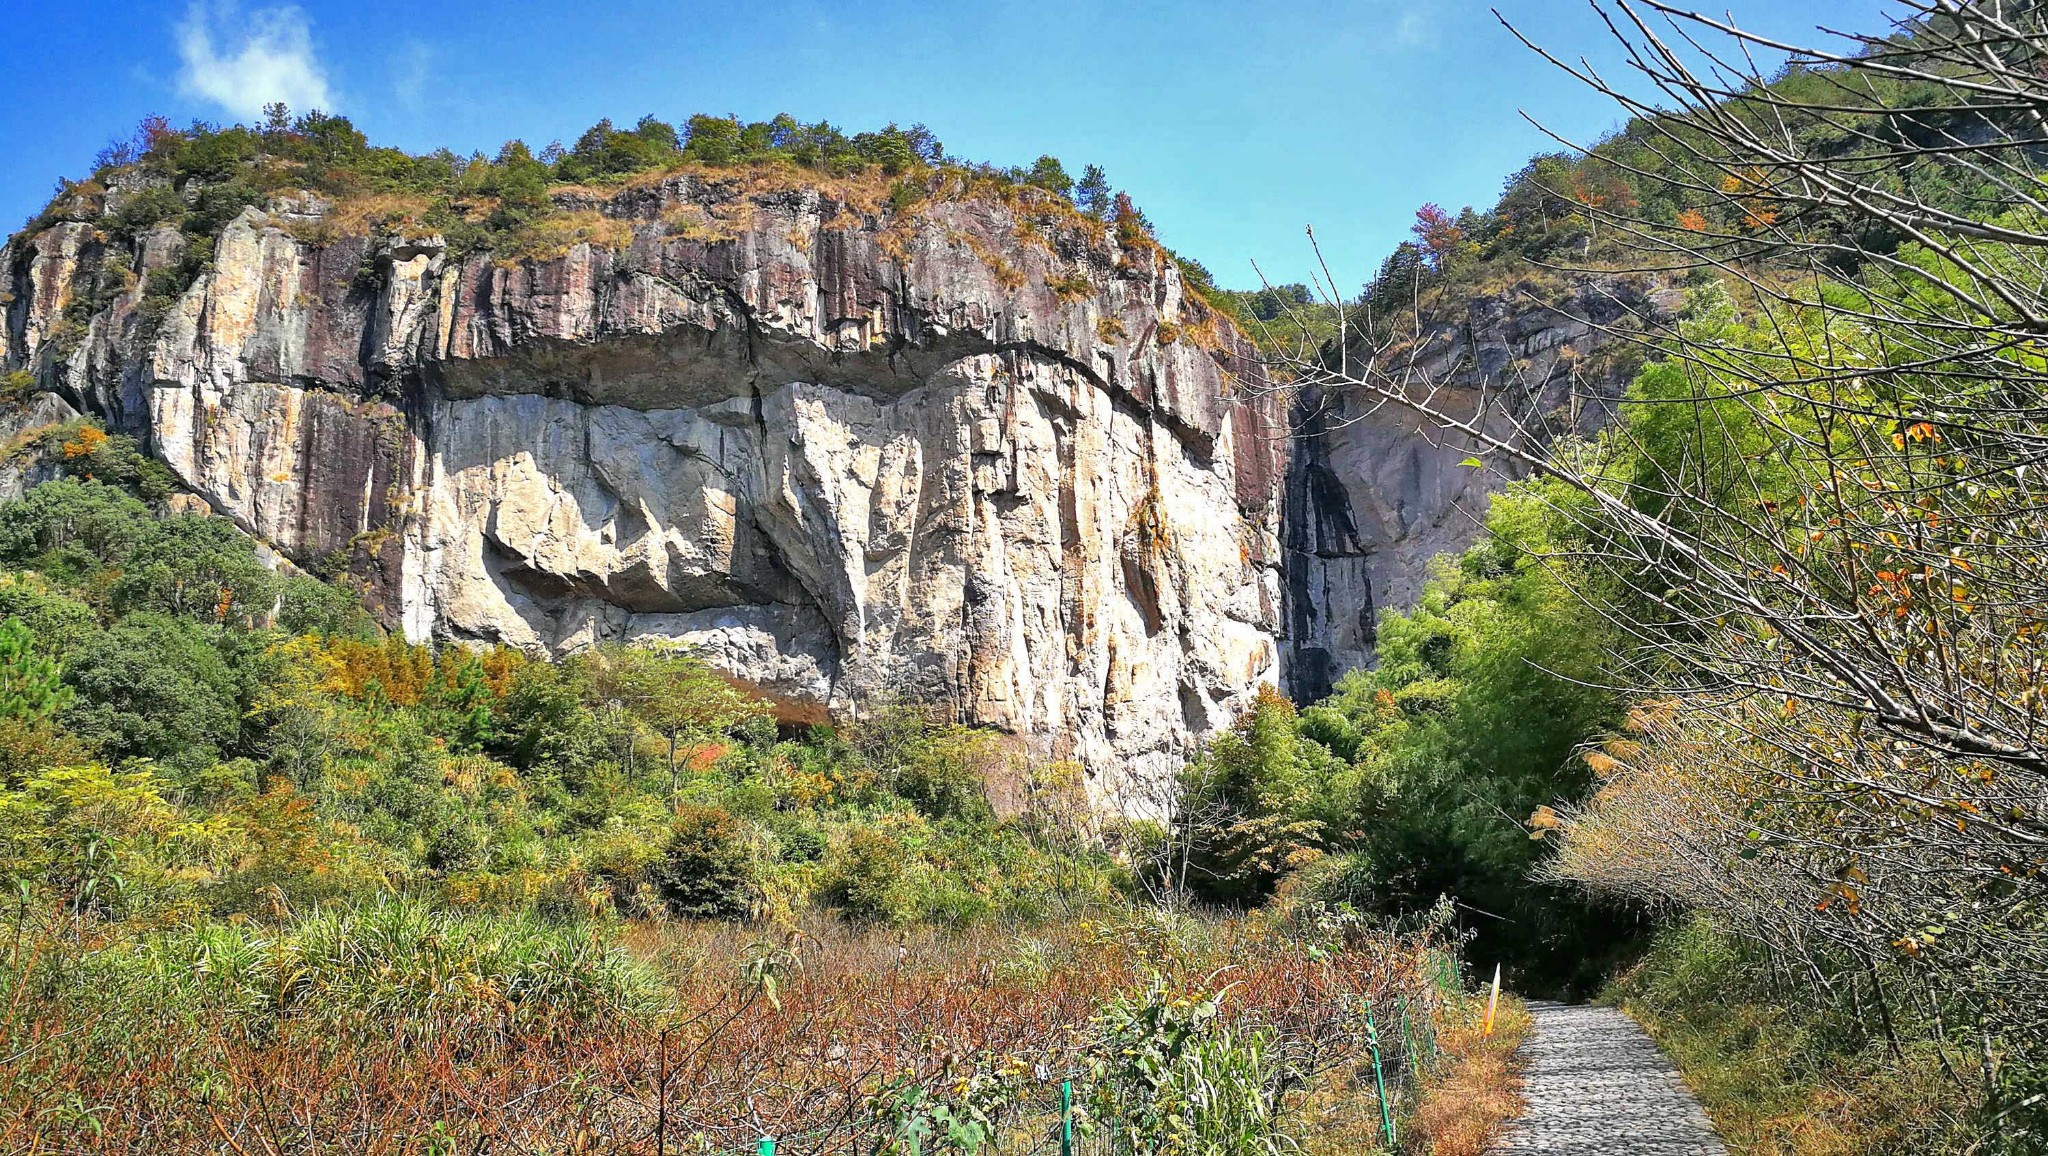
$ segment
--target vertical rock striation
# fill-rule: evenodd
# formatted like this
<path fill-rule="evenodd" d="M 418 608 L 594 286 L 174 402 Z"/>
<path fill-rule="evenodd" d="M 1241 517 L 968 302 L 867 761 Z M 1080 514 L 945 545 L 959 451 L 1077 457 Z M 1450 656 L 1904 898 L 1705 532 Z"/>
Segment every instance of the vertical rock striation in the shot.
<path fill-rule="evenodd" d="M 1026 195 L 938 200 L 898 213 L 871 196 L 754 172 L 683 171 L 607 193 L 558 197 L 558 210 L 595 220 L 610 245 L 584 241 L 515 261 L 352 225 L 346 207 L 293 195 L 228 223 L 206 270 L 165 309 L 144 309 L 144 284 L 177 261 L 185 239 L 169 228 L 124 240 L 103 223 L 127 189 L 11 241 L 0 259 L 9 283 L 5 361 L 69 404 L 141 439 L 196 495 L 302 565 L 351 574 L 375 609 L 410 638 L 500 643 L 557 653 L 605 639 L 680 639 L 799 711 L 900 694 L 950 704 L 961 719 L 1036 736 L 1117 782 L 1164 774 L 1279 672 L 1281 428 L 1237 333 L 1185 290 L 1175 264 L 1149 242 L 1125 247 L 1097 223 Z"/>
<path fill-rule="evenodd" d="M 1362 408 L 1341 398 L 1304 397 L 1296 400 L 1296 431 L 1284 493 L 1285 685 L 1300 700 L 1324 698 L 1344 671 L 1373 664 L 1377 611 L 1415 603 L 1436 557 L 1462 551 L 1479 536 L 1490 495 L 1504 483 L 1500 473 L 1462 466 L 1474 449 L 1424 427 L 1414 415 L 1391 406 Z M 1668 316 L 1678 302 L 1670 289 L 1633 276 L 1584 275 L 1562 284 L 1532 280 L 1499 294 L 1464 300 L 1426 315 L 1415 337 L 1383 355 L 1381 361 L 1412 366 L 1416 379 L 1440 385 L 1437 401 L 1461 420 L 1485 411 L 1490 433 L 1543 443 L 1567 433 L 1589 433 L 1606 425 L 1632 377 L 1631 348 L 1619 335 Z"/>

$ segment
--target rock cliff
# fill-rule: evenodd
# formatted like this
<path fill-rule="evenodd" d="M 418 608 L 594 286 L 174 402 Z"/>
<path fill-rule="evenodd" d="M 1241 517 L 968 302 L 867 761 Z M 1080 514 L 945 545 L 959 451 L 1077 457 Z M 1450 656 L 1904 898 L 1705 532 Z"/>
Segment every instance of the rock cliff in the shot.
<path fill-rule="evenodd" d="M 1396 408 L 1312 395 L 1297 399 L 1283 522 L 1286 595 L 1285 686 L 1299 700 L 1324 698 L 1343 672 L 1373 664 L 1377 613 L 1414 604 L 1437 556 L 1462 551 L 1478 537 L 1489 497 L 1508 480 L 1498 472 L 1459 465 L 1474 452 Z M 1490 432 L 1540 442 L 1604 427 L 1634 374 L 1634 347 L 1623 337 L 1667 320 L 1679 301 L 1670 288 L 1633 275 L 1577 275 L 1565 280 L 1535 274 L 1497 292 L 1425 305 L 1414 333 L 1382 354 L 1381 363 L 1410 367 L 1416 380 L 1439 386 L 1438 402 L 1459 418 L 1472 418 L 1485 404 Z"/>
<path fill-rule="evenodd" d="M 604 639 L 680 639 L 785 703 L 792 717 L 890 695 L 950 703 L 960 718 L 1039 737 L 1115 781 L 1164 774 L 1279 671 L 1281 437 L 1240 337 L 1185 289 L 1172 259 L 1066 209 L 1019 194 L 939 198 L 900 210 L 861 192 L 756 173 L 685 170 L 607 191 L 559 190 L 555 209 L 581 229 L 550 253 L 456 252 L 439 236 L 372 226 L 356 207 L 285 193 L 228 221 L 197 279 L 154 308 L 144 298 L 192 241 L 167 226 L 126 237 L 106 223 L 142 185 L 77 196 L 0 251 L 7 286 L 5 368 L 32 374 L 34 387 L 141 440 L 196 496 L 306 568 L 348 575 L 408 638 L 496 642 L 556 653 Z"/>

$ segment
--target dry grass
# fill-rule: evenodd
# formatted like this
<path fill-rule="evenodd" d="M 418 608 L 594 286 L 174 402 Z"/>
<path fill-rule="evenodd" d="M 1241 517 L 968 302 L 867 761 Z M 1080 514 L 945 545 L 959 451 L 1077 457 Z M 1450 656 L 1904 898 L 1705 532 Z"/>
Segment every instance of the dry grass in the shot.
<path fill-rule="evenodd" d="M 582 244 L 617 250 L 630 246 L 634 235 L 631 223 L 588 210 L 560 213 L 540 218 L 520 228 L 493 256 L 501 266 L 515 265 L 523 261 L 544 261 L 558 259 Z"/>
<path fill-rule="evenodd" d="M 415 1152 L 430 1135 L 450 1141 L 442 1150 L 638 1152 L 692 1148 L 744 1152 L 761 1133 L 786 1137 L 795 1156 L 846 1152 L 872 1129 L 876 1096 L 911 1084 L 947 1096 L 969 1073 L 1006 1073 L 1019 1095 L 1042 1097 L 1061 1073 L 1083 1066 L 1097 1008 L 1158 972 L 1188 991 L 1230 987 L 1222 1014 L 1237 1030 L 1266 1033 L 1316 1085 L 1357 1066 L 1355 1012 L 1361 1000 L 1418 999 L 1425 955 L 1419 943 L 1370 935 L 1318 957 L 1282 929 L 1252 922 L 1137 915 L 1077 922 L 1029 935 L 987 927 L 956 936 L 927 930 L 867 931 L 824 920 L 783 928 L 638 923 L 622 929 L 625 949 L 663 993 L 651 1010 L 594 1015 L 525 1004 L 517 1016 L 476 1008 L 438 1014 L 434 1032 L 394 1032 L 387 1007 L 291 1005 L 261 1021 L 186 1006 L 155 1008 L 146 982 L 112 1007 L 84 992 L 49 1000 L 27 974 L 80 967 L 79 946 L 59 938 L 0 949 L 0 1014 L 0 1052 L 17 1058 L 0 1069 L 0 1151 Z M 747 978 L 767 963 L 779 980 L 772 992 Z"/>
<path fill-rule="evenodd" d="M 426 220 L 433 207 L 433 199 L 423 194 L 385 193 L 345 200 L 335 204 L 326 217 L 326 222 L 344 234 L 388 232 L 420 233 L 433 231 Z"/>
<path fill-rule="evenodd" d="M 633 174 L 612 185 L 582 186 L 591 196 L 611 196 L 622 190 L 652 188 L 686 176 L 733 199 L 749 199 L 802 190 L 816 191 L 824 200 L 842 205 L 856 212 L 873 215 L 882 212 L 895 179 L 887 176 L 877 167 L 849 175 L 835 175 L 799 166 L 789 161 L 767 161 L 743 165 L 715 166 L 691 162 Z"/>
<path fill-rule="evenodd" d="M 428 194 L 388 192 L 337 198 L 323 215 L 311 218 L 270 216 L 270 223 L 282 229 L 300 243 L 315 248 L 325 248 L 346 237 L 395 235 L 403 237 L 423 236 L 440 231 L 426 220 L 436 205 L 434 198 Z M 470 219 L 479 219 L 497 203 L 493 200 L 487 204 L 466 206 L 464 215 Z"/>
<path fill-rule="evenodd" d="M 1644 1027 L 1680 1070 L 1733 1152 L 1747 1156 L 1904 1156 L 1981 1150 L 1974 1119 L 1980 1094 L 1975 1085 L 1950 1078 L 1926 1024 L 1914 1022 L 1910 1002 L 1897 1003 L 1900 1050 L 1894 1055 L 1877 1025 L 1861 1022 L 1856 1006 L 1831 1005 L 1809 995 L 1791 1003 L 1773 987 L 1764 961 L 1703 918 L 1664 931 L 1643 959 L 1617 977 L 1609 996 Z M 1968 1077 L 1974 1057 L 1958 1049 L 1950 1051 L 1949 1070 Z"/>
<path fill-rule="evenodd" d="M 991 271 L 998 284 L 1008 291 L 1014 292 L 1026 285 L 1027 279 L 1007 258 L 973 234 L 948 230 L 950 239 L 964 246 Z"/>
<path fill-rule="evenodd" d="M 1747 1156 L 1855 1156 L 1948 1151 L 1939 1121 L 1962 1118 L 1971 1110 L 1967 1095 L 1944 1076 L 1931 1046 L 1913 1045 L 1896 1058 L 1875 1047 L 1861 1056 L 1839 1058 L 1824 1072 L 1814 1072 L 1798 1027 L 1773 1010 L 1741 1002 L 1692 1015 L 1658 1014 L 1637 1001 L 1623 1004 L 1674 1059 L 1732 1151 Z"/>
<path fill-rule="evenodd" d="M 1403 1138 L 1403 1149 L 1418 1156 L 1482 1156 L 1524 1108 L 1518 1051 L 1534 1024 L 1522 1001 L 1503 995 L 1492 1037 L 1482 1034 L 1483 1000 L 1471 999 L 1449 1009 L 1439 1038 L 1445 1063 L 1425 1089 Z"/>

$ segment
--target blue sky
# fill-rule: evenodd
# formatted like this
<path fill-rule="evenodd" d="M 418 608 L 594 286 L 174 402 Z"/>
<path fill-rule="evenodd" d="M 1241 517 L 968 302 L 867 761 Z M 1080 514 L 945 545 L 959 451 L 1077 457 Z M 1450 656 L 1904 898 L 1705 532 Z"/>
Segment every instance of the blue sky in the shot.
<path fill-rule="evenodd" d="M 1252 258 L 1276 281 L 1305 278 L 1311 265 L 1302 226 L 1313 223 L 1340 283 L 1351 289 L 1371 275 L 1423 203 L 1490 205 L 1504 177 L 1550 143 L 1519 114 L 1525 110 L 1574 140 L 1616 127 L 1615 110 L 1516 44 L 1487 11 L 1492 3 L 1544 45 L 1613 65 L 1603 29 L 1586 5 L 1565 0 L 1270 0 L 1264 3 L 1050 0 L 657 2 L 653 0 L 347 0 L 127 3 L 104 0 L 13 0 L 0 71 L 15 80 L 0 112 L 0 226 L 11 230 L 43 204 L 57 175 L 81 176 L 100 147 L 153 111 L 177 121 L 246 119 L 269 98 L 346 113 L 379 144 L 492 151 L 507 138 L 569 141 L 600 116 L 628 122 L 649 111 L 676 122 L 696 110 L 762 119 L 781 111 L 854 129 L 924 121 L 956 155 L 1008 164 L 1051 152 L 1069 164 L 1097 163 L 1147 211 L 1167 244 L 1208 264 L 1225 285 L 1256 285 Z M 1885 7 L 1876 0 L 1731 0 L 1739 22 L 1763 32 L 1811 39 L 1814 26 L 1877 29 Z"/>

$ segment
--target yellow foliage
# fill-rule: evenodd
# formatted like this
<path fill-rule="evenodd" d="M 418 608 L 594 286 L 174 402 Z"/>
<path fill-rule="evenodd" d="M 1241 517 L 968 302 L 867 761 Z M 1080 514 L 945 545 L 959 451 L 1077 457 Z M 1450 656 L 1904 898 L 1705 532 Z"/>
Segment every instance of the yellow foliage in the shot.
<path fill-rule="evenodd" d="M 383 700 L 399 706 L 413 706 L 459 687 L 463 668 L 474 662 L 482 673 L 484 684 L 494 696 L 508 691 L 519 667 L 527 660 L 516 651 L 501 646 L 477 654 L 454 646 L 438 651 L 391 636 L 380 643 L 341 638 L 329 639 L 303 638 L 280 644 L 280 653 L 289 653 L 314 672 L 313 690 L 358 701 L 372 697 L 372 686 Z"/>
<path fill-rule="evenodd" d="M 88 425 L 80 428 L 74 436 L 61 447 L 63 455 L 68 462 L 89 458 L 108 442 L 108 435 L 100 429 Z"/>

